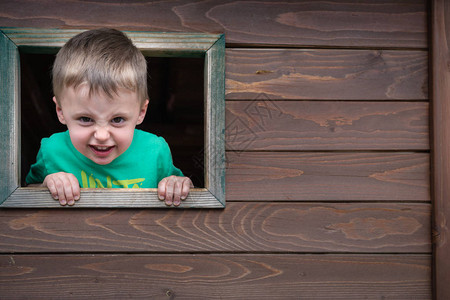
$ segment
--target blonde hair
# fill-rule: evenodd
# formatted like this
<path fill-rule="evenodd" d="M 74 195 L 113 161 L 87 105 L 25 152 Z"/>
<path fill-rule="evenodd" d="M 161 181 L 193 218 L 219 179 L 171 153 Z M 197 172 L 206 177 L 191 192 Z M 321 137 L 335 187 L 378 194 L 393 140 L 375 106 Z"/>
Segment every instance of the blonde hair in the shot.
<path fill-rule="evenodd" d="M 61 48 L 56 57 L 53 67 L 53 91 L 58 102 L 63 89 L 67 87 L 77 87 L 83 83 L 87 83 L 89 87 L 89 93 L 103 92 L 110 97 L 117 93 L 119 88 L 124 88 L 136 92 L 142 104 L 148 98 L 147 89 L 147 66 L 145 58 L 141 52 L 135 47 L 130 39 L 122 32 L 114 29 L 102 28 L 83 32 L 73 37 Z"/>

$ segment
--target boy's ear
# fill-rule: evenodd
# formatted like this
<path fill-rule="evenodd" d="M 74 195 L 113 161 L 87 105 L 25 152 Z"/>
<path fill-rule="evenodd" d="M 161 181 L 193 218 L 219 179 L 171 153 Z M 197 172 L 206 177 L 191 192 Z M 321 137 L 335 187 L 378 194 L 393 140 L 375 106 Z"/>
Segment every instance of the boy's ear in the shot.
<path fill-rule="evenodd" d="M 146 99 L 143 105 L 140 110 L 138 118 L 136 125 L 138 125 L 142 123 L 144 119 L 146 114 L 149 101 L 150 100 Z"/>
<path fill-rule="evenodd" d="M 59 120 L 62 124 L 66 125 L 66 122 L 61 108 L 56 99 L 56 97 L 53 97 L 53 102 L 55 103 L 56 107 L 56 112 Z"/>

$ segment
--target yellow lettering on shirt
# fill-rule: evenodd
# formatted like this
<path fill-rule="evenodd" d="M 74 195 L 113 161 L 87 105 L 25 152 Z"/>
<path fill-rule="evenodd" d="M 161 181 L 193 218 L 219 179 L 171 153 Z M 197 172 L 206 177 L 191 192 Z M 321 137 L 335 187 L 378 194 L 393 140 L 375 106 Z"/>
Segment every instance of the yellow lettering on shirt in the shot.
<path fill-rule="evenodd" d="M 99 179 L 95 179 L 95 181 L 97 185 L 98 188 L 104 188 L 104 187 Z"/>
<path fill-rule="evenodd" d="M 96 185 L 94 177 L 93 178 L 92 173 L 89 177 L 89 186 L 92 188 L 96 188 Z"/>
<path fill-rule="evenodd" d="M 136 184 L 142 182 L 146 179 L 144 178 L 136 178 L 138 179 L 121 180 L 113 181 L 113 184 L 116 185 L 120 185 L 124 188 L 130 188 L 130 185 L 132 185 L 131 188 L 138 188 L 140 187 Z"/>
<path fill-rule="evenodd" d="M 106 181 L 106 188 L 112 188 L 116 186 L 122 188 L 140 188 L 138 184 L 144 182 L 145 178 L 128 179 L 120 180 L 116 180 L 112 181 L 110 176 L 107 176 Z M 89 177 L 87 176 L 86 172 L 82 170 L 81 173 L 81 180 L 82 178 L 81 187 L 84 188 L 105 188 L 105 187 L 100 180 L 100 179 L 94 177 L 92 173 Z"/>
<path fill-rule="evenodd" d="M 82 184 L 82 188 L 88 188 L 88 184 L 87 177 L 86 173 L 83 171 L 81 171 Z"/>

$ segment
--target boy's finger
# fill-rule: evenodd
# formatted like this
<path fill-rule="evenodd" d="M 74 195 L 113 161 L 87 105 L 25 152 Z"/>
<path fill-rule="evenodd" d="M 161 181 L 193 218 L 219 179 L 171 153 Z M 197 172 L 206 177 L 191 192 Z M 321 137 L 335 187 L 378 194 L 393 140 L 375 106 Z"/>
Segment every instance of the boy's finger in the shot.
<path fill-rule="evenodd" d="M 75 201 L 78 201 L 80 198 L 80 190 L 79 183 L 76 177 L 72 174 L 69 175 L 71 175 L 69 179 L 70 179 L 70 181 L 72 189 L 72 193 Z"/>
<path fill-rule="evenodd" d="M 64 185 L 60 178 L 55 178 L 54 180 L 56 191 L 57 189 L 59 203 L 63 206 L 67 204 L 66 198 L 65 196 Z"/>
<path fill-rule="evenodd" d="M 191 182 L 189 178 L 185 179 L 187 180 L 183 180 L 183 182 L 181 194 L 181 200 L 185 200 L 187 197 L 189 193 L 191 185 Z"/>
<path fill-rule="evenodd" d="M 63 176 L 59 177 L 60 182 L 61 180 L 62 186 L 62 191 L 64 195 L 65 203 L 65 204 L 72 205 L 74 204 L 74 197 L 72 187 L 72 183 L 70 177 L 71 176 Z M 60 198 L 60 203 L 61 201 L 61 196 Z"/>
<path fill-rule="evenodd" d="M 181 198 L 182 186 L 182 182 L 181 182 L 178 180 L 176 180 L 174 184 L 173 200 L 173 204 L 176 206 L 179 206 L 181 202 Z"/>
<path fill-rule="evenodd" d="M 165 196 L 165 203 L 167 206 L 171 206 L 173 202 L 174 186 L 174 181 L 172 177 L 169 177 L 169 178 L 166 183 Z"/>
<path fill-rule="evenodd" d="M 167 179 L 165 178 L 161 180 L 158 185 L 158 199 L 162 201 L 165 199 L 165 195 L 166 185 Z"/>
<path fill-rule="evenodd" d="M 48 179 L 46 183 L 48 189 L 51 195 L 54 200 L 58 200 L 58 192 L 55 185 L 54 181 L 52 179 Z"/>
<path fill-rule="evenodd" d="M 66 185 L 65 187 L 65 191 L 66 201 L 69 206 L 73 206 L 75 203 L 74 195 L 72 190 L 72 186 L 70 185 Z"/>

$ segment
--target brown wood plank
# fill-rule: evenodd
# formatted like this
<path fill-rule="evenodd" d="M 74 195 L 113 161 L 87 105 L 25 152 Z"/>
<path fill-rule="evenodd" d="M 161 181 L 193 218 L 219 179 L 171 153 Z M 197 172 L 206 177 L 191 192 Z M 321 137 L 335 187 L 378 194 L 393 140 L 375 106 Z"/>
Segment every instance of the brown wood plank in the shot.
<path fill-rule="evenodd" d="M 111 1 L 51 1 L 20 0 L 18 1 L 1 1 L 0 6 L 0 26 L 62 28 L 86 28 L 108 26 L 131 30 L 226 33 L 228 43 L 239 44 L 303 46 L 342 46 L 351 47 L 355 46 L 396 47 L 427 47 L 427 25 L 426 0 L 387 0 L 374 3 L 370 0 L 360 1 L 337 0 L 325 2 L 288 0 L 284 1 L 205 1 L 195 2 L 187 0 L 150 2 L 130 1 L 121 2 Z"/>
<path fill-rule="evenodd" d="M 433 128 L 434 141 L 433 139 L 433 182 L 434 220 L 433 224 L 434 230 L 434 240 L 435 244 L 434 251 L 435 255 L 434 259 L 435 299 L 450 299 L 450 231 L 448 225 L 450 218 L 450 166 L 449 162 L 450 152 L 450 138 L 449 134 L 450 124 L 450 12 L 450 1 L 436 0 L 432 2 L 432 70 Z"/>
<path fill-rule="evenodd" d="M 252 100 L 266 97 L 270 100 L 285 99 L 364 100 L 396 100 L 403 99 L 423 100 L 428 99 L 428 60 L 426 51 L 391 51 L 369 50 L 340 50 L 324 49 L 304 50 L 274 49 L 270 50 L 250 49 L 228 49 L 226 55 L 226 99 Z"/>
<path fill-rule="evenodd" d="M 413 255 L 407 256 L 387 255 L 201 255 L 87 255 L 83 256 L 35 255 L 12 256 L 8 255 L 0 255 L 0 289 L 3 299 L 93 299 L 123 299 L 128 298 L 163 299 L 334 299 L 431 299 L 431 260 L 429 255 Z"/>
<path fill-rule="evenodd" d="M 356 102 L 304 101 L 270 101 L 261 99 L 253 101 L 228 101 L 226 105 L 226 144 L 227 150 L 241 151 L 248 150 L 413 150 L 426 150 L 430 149 L 429 140 L 429 112 L 428 103 L 418 102 Z"/>
<path fill-rule="evenodd" d="M 227 152 L 227 200 L 255 200 L 308 201 L 357 200 L 398 201 L 430 201 L 429 164 L 429 154 L 423 153 L 325 153 L 317 152 L 307 153 L 285 152 Z"/>
<path fill-rule="evenodd" d="M 430 253 L 430 204 L 406 204 L 359 203 L 352 204 L 336 203 L 324 203 L 320 204 L 306 203 L 228 203 L 226 210 L 141 210 L 131 209 L 109 210 L 74 209 L 60 210 L 44 210 L 4 209 L 0 210 L 0 253 L 22 253 L 31 252 L 40 253 L 87 252 L 91 253 L 106 252 L 248 252 L 353 252 L 376 253 Z"/>

